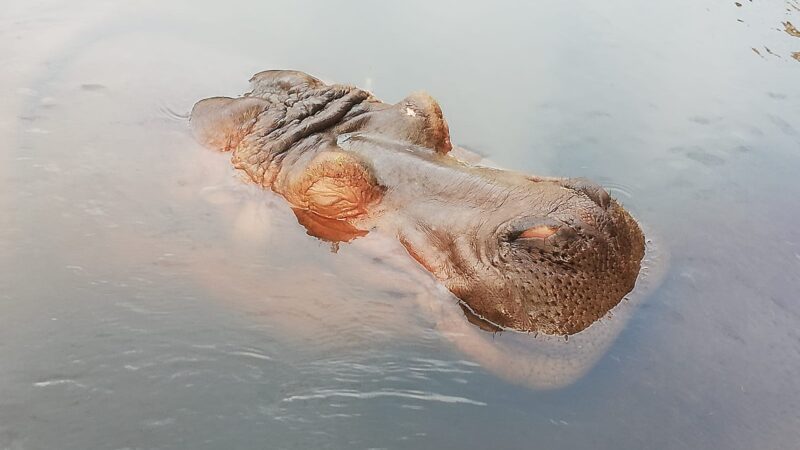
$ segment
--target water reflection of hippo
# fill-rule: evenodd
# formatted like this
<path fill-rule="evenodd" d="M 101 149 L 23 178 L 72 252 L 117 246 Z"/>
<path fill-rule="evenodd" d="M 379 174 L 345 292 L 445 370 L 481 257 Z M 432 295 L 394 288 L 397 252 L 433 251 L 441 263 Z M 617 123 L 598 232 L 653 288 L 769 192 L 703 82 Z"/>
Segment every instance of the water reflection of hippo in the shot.
<path fill-rule="evenodd" d="M 428 94 L 414 94 L 394 105 L 383 103 L 368 92 L 351 86 L 328 85 L 309 75 L 294 71 L 266 71 L 253 76 L 251 92 L 238 99 L 218 97 L 202 100 L 194 106 L 191 118 L 196 137 L 208 147 L 231 152 L 234 166 L 245 171 L 254 182 L 283 196 L 294 208 L 299 220 L 314 236 L 334 242 L 346 242 L 376 229 L 396 235 L 409 254 L 459 298 L 472 320 L 485 326 L 557 334 L 572 334 L 581 331 L 608 312 L 634 287 L 644 252 L 644 237 L 633 218 L 601 187 L 584 179 L 542 178 L 466 164 L 447 154 L 451 149 L 448 127 L 436 102 Z"/>

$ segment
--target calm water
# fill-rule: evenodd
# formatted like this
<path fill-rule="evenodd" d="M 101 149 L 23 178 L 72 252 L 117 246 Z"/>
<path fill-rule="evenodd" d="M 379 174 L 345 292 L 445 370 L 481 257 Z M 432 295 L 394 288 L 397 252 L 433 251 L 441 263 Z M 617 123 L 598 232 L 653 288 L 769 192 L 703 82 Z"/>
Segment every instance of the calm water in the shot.
<path fill-rule="evenodd" d="M 0 449 L 437 448 L 794 449 L 800 441 L 800 202 L 800 64 L 789 55 L 800 50 L 800 40 L 782 31 L 784 20 L 800 24 L 798 3 L 677 0 L 673 2 L 539 2 L 526 6 L 506 4 L 344 2 L 338 5 L 295 2 L 135 2 L 5 1 L 0 19 L 0 80 L 4 89 L 0 125 Z M 397 248 L 377 246 L 388 255 L 370 256 L 365 242 L 343 247 L 338 253 L 306 235 L 281 199 L 239 182 L 224 157 L 201 149 L 189 136 L 185 115 L 197 98 L 244 93 L 250 74 L 268 68 L 295 68 L 329 80 L 362 85 L 390 103 L 423 88 L 441 101 L 454 140 L 503 166 L 543 175 L 588 176 L 605 184 L 648 228 L 664 256 L 654 262 L 664 279 L 634 311 L 618 338 L 585 375 L 559 389 L 534 389 L 479 365 L 436 326 L 420 297 L 434 303 L 448 300 L 414 264 L 383 262 Z"/>

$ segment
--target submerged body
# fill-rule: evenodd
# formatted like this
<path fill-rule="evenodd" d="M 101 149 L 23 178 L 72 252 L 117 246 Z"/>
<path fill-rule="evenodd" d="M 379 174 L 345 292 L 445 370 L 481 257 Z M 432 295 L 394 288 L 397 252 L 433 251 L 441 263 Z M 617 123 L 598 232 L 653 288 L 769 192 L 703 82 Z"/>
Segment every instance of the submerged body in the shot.
<path fill-rule="evenodd" d="M 367 92 L 351 86 L 328 85 L 304 73 L 291 71 L 266 71 L 253 76 L 251 92 L 238 99 L 216 97 L 200 101 L 194 107 L 191 118 L 196 137 L 207 146 L 232 153 L 232 162 L 256 183 L 285 197 L 311 235 L 334 242 L 347 242 L 377 228 L 397 237 L 410 255 L 460 299 L 469 315 L 484 326 L 556 334 L 574 334 L 586 328 L 616 305 L 634 286 L 644 252 L 644 238 L 637 224 L 626 211 L 599 186 L 583 179 L 544 178 L 466 164 L 448 154 L 452 147 L 447 124 L 437 103 L 427 94 L 415 94 L 394 105 L 383 103 Z"/>

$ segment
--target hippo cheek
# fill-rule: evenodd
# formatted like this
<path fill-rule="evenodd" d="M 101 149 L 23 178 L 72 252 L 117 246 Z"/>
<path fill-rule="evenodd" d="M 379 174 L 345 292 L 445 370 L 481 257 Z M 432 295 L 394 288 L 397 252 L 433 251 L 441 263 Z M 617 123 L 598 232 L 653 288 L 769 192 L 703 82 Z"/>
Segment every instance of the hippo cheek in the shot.
<path fill-rule="evenodd" d="M 377 182 L 369 165 L 356 155 L 340 151 L 322 151 L 315 156 L 304 169 L 296 173 L 289 173 L 279 180 L 285 198 L 296 208 L 306 210 L 323 218 L 338 220 L 355 220 L 363 218 L 379 203 L 386 189 Z"/>

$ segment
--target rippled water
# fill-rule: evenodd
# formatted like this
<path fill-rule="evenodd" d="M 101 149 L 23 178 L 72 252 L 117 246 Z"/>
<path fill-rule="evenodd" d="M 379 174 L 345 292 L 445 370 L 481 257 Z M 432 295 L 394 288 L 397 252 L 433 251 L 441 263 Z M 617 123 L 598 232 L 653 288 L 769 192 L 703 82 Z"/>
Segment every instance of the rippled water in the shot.
<path fill-rule="evenodd" d="M 530 4 L 401 3 L 211 2 L 46 1 L 5 3 L 0 18 L 0 80 L 5 88 L 0 115 L 0 449 L 231 448 L 646 448 L 793 449 L 800 440 L 800 302 L 800 182 L 800 63 L 790 56 L 800 50 L 800 39 L 784 31 L 788 20 L 800 25 L 798 2 L 751 2 L 537 2 Z M 392 244 L 358 241 L 335 252 L 306 234 L 281 199 L 240 182 L 225 157 L 201 149 L 189 136 L 185 116 L 197 98 L 244 93 L 249 75 L 268 68 L 296 68 L 329 80 L 362 85 L 390 103 L 423 88 L 440 100 L 455 141 L 503 166 L 545 175 L 587 176 L 602 183 L 642 221 L 661 256 L 649 262 L 663 279 L 632 307 L 619 337 L 558 389 L 543 389 L 459 347 L 459 335 L 444 332 L 435 316 L 450 298 Z M 551 367 L 537 363 L 526 367 L 533 379 Z M 571 340 L 558 350 L 592 344 Z"/>

